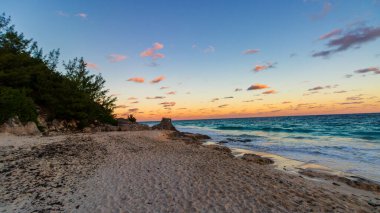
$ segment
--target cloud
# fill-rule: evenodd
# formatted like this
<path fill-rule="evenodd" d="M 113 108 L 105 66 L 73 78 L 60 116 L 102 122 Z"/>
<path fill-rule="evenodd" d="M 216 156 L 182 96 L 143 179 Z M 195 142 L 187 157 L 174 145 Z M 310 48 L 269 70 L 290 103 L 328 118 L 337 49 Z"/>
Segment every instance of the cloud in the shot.
<path fill-rule="evenodd" d="M 380 37 L 380 26 L 376 27 L 358 26 L 357 28 L 344 30 L 344 32 L 339 34 L 340 36 L 336 38 L 329 40 L 327 44 L 327 47 L 332 49 L 317 52 L 312 55 L 314 57 L 324 57 L 326 58 L 335 53 L 347 50 L 351 48 L 360 48 L 361 45 L 368 42 L 373 41 Z M 335 35 L 328 38 L 335 37 Z"/>
<path fill-rule="evenodd" d="M 128 98 L 128 100 L 137 100 L 137 98 L 135 97 L 132 97 Z"/>
<path fill-rule="evenodd" d="M 325 89 L 337 88 L 339 85 L 337 84 L 333 85 L 329 85 L 323 86 L 319 86 L 308 89 L 308 91 L 315 91 Z"/>
<path fill-rule="evenodd" d="M 334 29 L 336 30 L 332 30 L 332 31 L 327 33 L 320 36 L 318 40 L 322 40 L 327 39 L 334 36 L 340 35 L 342 33 L 342 29 Z"/>
<path fill-rule="evenodd" d="M 79 13 L 75 15 L 79 17 L 80 17 L 84 19 L 88 17 L 88 14 L 84 13 Z"/>
<path fill-rule="evenodd" d="M 65 17 L 69 17 L 71 15 L 67 13 L 62 11 L 58 11 L 57 14 L 59 16 Z"/>
<path fill-rule="evenodd" d="M 269 62 L 264 65 L 256 65 L 253 70 L 253 71 L 257 72 L 272 68 L 275 68 L 275 65 L 276 63 Z"/>
<path fill-rule="evenodd" d="M 323 6 L 322 11 L 321 11 L 318 13 L 311 16 L 311 19 L 314 20 L 318 20 L 323 18 L 328 15 L 332 8 L 332 4 L 328 2 L 325 2 Z"/>
<path fill-rule="evenodd" d="M 159 50 L 164 48 L 164 45 L 161 43 L 157 42 L 153 44 L 153 49 L 155 50 Z"/>
<path fill-rule="evenodd" d="M 166 86 L 163 86 L 159 88 L 161 89 L 161 90 L 170 88 Z"/>
<path fill-rule="evenodd" d="M 127 108 L 129 106 L 125 105 L 118 105 L 114 108 Z"/>
<path fill-rule="evenodd" d="M 222 104 L 224 105 L 219 105 L 218 108 L 223 108 L 229 105 L 227 104 Z"/>
<path fill-rule="evenodd" d="M 165 77 L 164 76 L 161 76 L 157 77 L 150 82 L 153 84 L 158 83 L 165 79 Z"/>
<path fill-rule="evenodd" d="M 129 81 L 139 83 L 144 83 L 144 78 L 138 77 L 133 77 L 135 78 L 130 78 L 126 81 Z"/>
<path fill-rule="evenodd" d="M 291 58 L 293 58 L 294 57 L 298 55 L 296 53 L 292 53 L 288 56 Z"/>
<path fill-rule="evenodd" d="M 347 74 L 343 77 L 348 78 L 350 78 L 354 75 L 350 74 Z"/>
<path fill-rule="evenodd" d="M 86 62 L 86 67 L 90 69 L 95 69 L 95 70 L 99 69 L 98 65 L 94 63 L 88 62 Z"/>
<path fill-rule="evenodd" d="M 175 91 L 171 91 L 166 93 L 168 95 L 175 95 L 177 93 Z"/>
<path fill-rule="evenodd" d="M 241 88 L 237 88 L 233 91 L 238 92 L 243 90 Z"/>
<path fill-rule="evenodd" d="M 145 65 L 151 67 L 156 67 L 160 65 L 156 62 L 154 61 L 151 62 Z"/>
<path fill-rule="evenodd" d="M 211 53 L 215 52 L 215 47 L 210 45 L 202 51 L 205 53 Z"/>
<path fill-rule="evenodd" d="M 348 105 L 357 104 L 361 104 L 365 102 L 360 101 L 358 102 L 343 102 L 338 104 L 344 105 Z"/>
<path fill-rule="evenodd" d="M 235 97 L 231 96 L 227 96 L 229 97 L 224 97 L 224 99 L 233 99 Z"/>
<path fill-rule="evenodd" d="M 140 56 L 143 57 L 150 57 L 154 60 L 161 59 L 165 57 L 165 55 L 161 53 L 157 53 L 156 51 L 164 48 L 164 45 L 161 43 L 157 42 L 153 44 L 153 46 L 147 49 L 140 53 Z M 154 64 L 150 64 L 156 66 L 159 64 L 155 63 Z"/>
<path fill-rule="evenodd" d="M 348 91 L 342 90 L 338 91 L 334 91 L 334 93 L 346 93 Z"/>
<path fill-rule="evenodd" d="M 353 72 L 361 74 L 366 73 L 373 72 L 373 74 L 380 74 L 380 68 L 376 67 L 370 67 L 368 68 L 360 69 Z"/>
<path fill-rule="evenodd" d="M 220 100 L 219 99 L 219 98 L 215 98 L 210 101 L 213 102 Z"/>
<path fill-rule="evenodd" d="M 243 50 L 243 54 L 248 55 L 250 55 L 258 53 L 260 50 L 258 49 L 248 49 L 244 51 Z"/>
<path fill-rule="evenodd" d="M 248 88 L 246 89 L 249 90 L 257 90 L 269 88 L 270 87 L 264 84 L 255 84 L 253 85 L 252 85 Z"/>
<path fill-rule="evenodd" d="M 361 95 L 347 97 L 346 100 L 349 101 L 359 101 L 365 99 L 361 97 L 363 96 L 363 94 L 359 94 Z"/>
<path fill-rule="evenodd" d="M 118 54 L 110 54 L 108 57 L 109 62 L 114 62 L 112 63 L 116 62 L 119 62 L 124 60 L 127 59 L 127 56 Z"/>
<path fill-rule="evenodd" d="M 167 97 L 164 96 L 157 96 L 153 97 L 146 97 L 146 99 L 163 99 Z"/>
<path fill-rule="evenodd" d="M 138 111 L 140 109 L 136 108 L 132 108 L 128 110 L 128 112 L 133 113 Z"/>
<path fill-rule="evenodd" d="M 253 100 L 247 100 L 242 102 L 254 102 L 256 100 L 251 99 Z"/>
<path fill-rule="evenodd" d="M 163 102 L 159 104 L 162 105 L 167 108 L 168 107 L 172 107 L 176 105 L 176 102 Z"/>
<path fill-rule="evenodd" d="M 278 92 L 274 90 L 268 90 L 262 93 L 263 94 L 275 94 Z"/>
<path fill-rule="evenodd" d="M 133 101 L 135 102 L 131 102 L 131 104 L 136 104 L 140 102 L 138 101 Z"/>
<path fill-rule="evenodd" d="M 281 103 L 283 104 L 290 104 L 292 102 L 288 101 L 284 101 L 284 102 Z"/>

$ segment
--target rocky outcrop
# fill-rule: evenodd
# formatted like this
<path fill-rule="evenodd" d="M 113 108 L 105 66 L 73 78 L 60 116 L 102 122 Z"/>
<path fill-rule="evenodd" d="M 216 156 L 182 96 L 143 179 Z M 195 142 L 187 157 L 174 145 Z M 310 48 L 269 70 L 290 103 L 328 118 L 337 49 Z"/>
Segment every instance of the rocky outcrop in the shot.
<path fill-rule="evenodd" d="M 40 135 L 41 133 L 34 122 L 28 122 L 24 124 L 21 122 L 17 116 L 14 117 L 9 119 L 5 123 L 0 126 L 0 132 L 4 133 L 8 133 L 20 136 L 29 135 Z"/>
<path fill-rule="evenodd" d="M 131 123 L 129 124 L 120 126 L 119 129 L 121 131 L 136 131 L 151 130 L 151 129 L 148 125 L 136 123 Z"/>
<path fill-rule="evenodd" d="M 262 165 L 266 165 L 273 164 L 274 162 L 274 161 L 268 158 L 265 158 L 255 154 L 244 154 L 242 158 L 244 160 L 258 164 Z"/>
<path fill-rule="evenodd" d="M 159 124 L 152 126 L 152 129 L 155 130 L 167 130 L 178 131 L 174 126 L 172 123 L 171 119 L 169 118 L 162 118 L 161 122 Z"/>

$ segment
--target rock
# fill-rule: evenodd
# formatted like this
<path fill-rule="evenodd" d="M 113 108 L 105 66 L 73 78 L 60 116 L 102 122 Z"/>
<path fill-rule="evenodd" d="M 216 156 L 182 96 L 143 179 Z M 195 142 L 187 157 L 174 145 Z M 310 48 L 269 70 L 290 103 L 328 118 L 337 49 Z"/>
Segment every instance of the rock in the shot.
<path fill-rule="evenodd" d="M 265 158 L 255 154 L 244 154 L 242 158 L 244 160 L 255 163 L 262 165 L 266 165 L 273 164 L 274 162 L 274 161 L 268 158 Z"/>
<path fill-rule="evenodd" d="M 108 124 L 106 125 L 105 126 L 105 131 L 119 131 L 119 127 L 117 126 L 113 126 Z"/>
<path fill-rule="evenodd" d="M 89 127 L 85 127 L 85 129 L 84 127 L 82 131 L 84 132 L 82 133 L 91 133 L 92 131 L 93 130 Z"/>
<path fill-rule="evenodd" d="M 152 129 L 155 130 L 166 130 L 179 131 L 177 130 L 176 129 L 172 123 L 171 119 L 169 118 L 162 118 L 161 122 L 158 124 L 153 126 Z"/>
<path fill-rule="evenodd" d="M 123 125 L 119 126 L 120 131 L 138 131 L 149 130 L 151 129 L 148 125 L 136 123 L 132 123 L 126 124 L 124 123 Z"/>
<path fill-rule="evenodd" d="M 11 118 L 6 122 L 0 126 L 0 132 L 7 133 L 8 133 L 21 136 L 22 135 L 40 135 L 41 133 L 34 122 L 27 122 L 24 126 L 21 122 L 17 116 Z"/>

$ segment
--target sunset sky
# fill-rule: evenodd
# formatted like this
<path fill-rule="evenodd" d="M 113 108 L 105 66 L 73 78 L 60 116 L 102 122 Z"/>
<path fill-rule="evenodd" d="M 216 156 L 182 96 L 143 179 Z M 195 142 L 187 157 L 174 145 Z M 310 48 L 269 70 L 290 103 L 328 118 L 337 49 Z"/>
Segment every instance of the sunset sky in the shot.
<path fill-rule="evenodd" d="M 118 98 L 116 113 L 121 117 L 133 113 L 139 120 L 158 120 L 162 117 L 181 119 L 244 117 L 375 112 L 380 112 L 380 0 L 244 0 L 240 1 L 214 0 L 179 0 L 94 1 L 67 0 L 63 1 L 39 0 L 1 0 L 1 11 L 10 16 L 18 31 L 24 32 L 26 37 L 35 39 L 45 51 L 60 48 L 62 61 L 83 56 L 93 74 L 101 73 L 106 80 L 110 93 Z"/>

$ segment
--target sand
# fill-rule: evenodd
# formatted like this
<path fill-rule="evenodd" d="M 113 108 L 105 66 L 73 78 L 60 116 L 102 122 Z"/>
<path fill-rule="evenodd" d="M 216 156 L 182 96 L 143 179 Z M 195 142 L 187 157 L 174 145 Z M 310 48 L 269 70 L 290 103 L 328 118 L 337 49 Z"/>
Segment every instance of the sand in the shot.
<path fill-rule="evenodd" d="M 380 212 L 380 192 L 354 188 L 338 180 L 327 181 L 323 179 L 313 178 L 294 172 L 287 172 L 279 169 L 278 164 L 261 165 L 235 156 L 227 149 L 170 139 L 167 131 L 140 131 L 136 132 L 109 132 L 48 137 L 19 137 L 0 135 L 0 212 L 55 212 L 217 212 Z M 13 140 L 15 145 L 11 145 Z"/>

